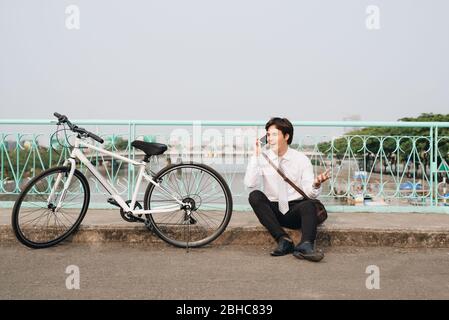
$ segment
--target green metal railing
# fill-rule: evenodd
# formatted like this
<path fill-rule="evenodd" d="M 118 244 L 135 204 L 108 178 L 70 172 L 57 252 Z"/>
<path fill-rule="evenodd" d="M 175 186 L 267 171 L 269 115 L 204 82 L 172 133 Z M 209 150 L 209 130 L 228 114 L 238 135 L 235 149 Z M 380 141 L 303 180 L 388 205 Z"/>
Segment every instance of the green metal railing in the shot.
<path fill-rule="evenodd" d="M 449 122 L 363 122 L 333 121 L 329 122 L 293 122 L 295 129 L 294 139 L 291 147 L 303 152 L 311 159 L 316 174 L 330 168 L 332 177 L 324 186 L 321 198 L 330 211 L 416 212 L 436 212 L 449 213 L 449 207 L 445 203 L 449 198 L 448 177 Z M 265 121 L 171 121 L 73 120 L 73 122 L 99 134 L 106 140 L 104 145 L 108 150 L 120 153 L 133 159 L 143 156 L 129 144 L 136 138 L 169 144 L 169 152 L 151 160 L 150 169 L 155 172 L 169 163 L 191 160 L 207 163 L 219 171 L 228 183 L 233 194 L 236 210 L 250 210 L 247 199 L 249 190 L 243 187 L 243 176 L 254 146 L 254 140 L 264 134 Z M 61 131 L 59 143 L 54 137 L 55 120 L 32 120 L 2 119 L 0 123 L 0 206 L 11 207 L 23 187 L 33 176 L 50 167 L 62 164 L 70 151 Z M 125 163 L 95 153 L 86 153 L 97 167 L 124 196 L 130 198 L 133 191 L 136 172 Z M 91 178 L 85 168 L 80 167 L 90 181 L 93 194 L 90 207 L 108 208 L 101 186 Z M 348 134 L 334 133 L 307 134 L 311 128 L 330 131 L 343 128 L 369 128 L 376 129 L 366 134 L 363 129 Z"/>

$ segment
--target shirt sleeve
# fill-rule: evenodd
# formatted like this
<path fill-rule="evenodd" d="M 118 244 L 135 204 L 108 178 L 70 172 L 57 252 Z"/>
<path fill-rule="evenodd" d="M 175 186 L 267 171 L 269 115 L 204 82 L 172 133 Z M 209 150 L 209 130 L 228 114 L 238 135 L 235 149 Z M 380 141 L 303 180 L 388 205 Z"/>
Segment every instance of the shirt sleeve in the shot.
<path fill-rule="evenodd" d="M 315 180 L 314 176 L 313 167 L 311 162 L 310 159 L 306 158 L 304 167 L 305 166 L 301 179 L 301 184 L 304 190 L 304 191 L 309 197 L 314 199 L 318 197 L 321 193 L 322 189 L 322 185 L 318 188 L 317 189 L 313 187 L 314 180 Z"/>
<path fill-rule="evenodd" d="M 244 179 L 244 185 L 248 188 L 253 188 L 257 187 L 262 184 L 261 183 L 262 171 L 260 164 L 261 157 L 253 156 L 252 156 L 248 164 Z"/>

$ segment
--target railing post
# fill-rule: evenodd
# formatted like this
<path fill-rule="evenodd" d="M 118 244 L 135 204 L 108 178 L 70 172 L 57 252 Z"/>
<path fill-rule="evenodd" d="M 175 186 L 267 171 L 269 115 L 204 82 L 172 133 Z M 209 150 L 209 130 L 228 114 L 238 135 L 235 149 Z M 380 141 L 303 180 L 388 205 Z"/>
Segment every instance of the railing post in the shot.
<path fill-rule="evenodd" d="M 0 187 L 0 192 L 3 192 L 4 190 L 5 182 L 4 178 L 6 174 L 6 173 L 4 170 L 4 134 L 1 134 L 0 141 L 0 167 L 1 165 L 0 172 L 0 181 L 2 184 Z"/>
<path fill-rule="evenodd" d="M 434 206 L 438 206 L 438 127 L 436 124 L 434 134 L 432 137 L 434 138 L 434 145 L 433 143 L 434 149 L 433 155 L 433 160 L 431 164 L 431 170 L 433 178 L 433 186 L 432 190 L 434 198 L 433 199 L 433 204 Z"/>
<path fill-rule="evenodd" d="M 18 191 L 20 192 L 20 176 L 19 178 L 20 171 L 20 167 L 19 169 L 20 163 L 20 155 L 19 157 L 20 151 L 19 153 L 20 147 L 20 134 L 17 134 L 16 145 L 16 175 L 15 179 L 16 187 L 15 191 L 17 192 Z"/>
<path fill-rule="evenodd" d="M 430 184 L 429 188 L 430 194 L 430 206 L 434 206 L 434 197 L 433 199 L 434 191 L 434 177 L 433 172 L 434 172 L 433 168 L 434 158 L 434 151 L 435 147 L 434 142 L 434 129 L 433 125 L 429 127 L 430 147 L 430 160 L 429 164 L 430 170 L 429 175 L 430 179 L 429 184 Z"/>
<path fill-rule="evenodd" d="M 128 164 L 128 177 L 127 181 L 128 199 L 131 199 L 133 190 L 131 189 L 134 184 L 133 182 L 134 178 L 134 166 L 130 164 Z M 128 130 L 129 134 L 128 141 L 128 157 L 134 159 L 134 154 L 132 150 L 131 145 L 132 140 L 134 140 L 134 136 L 135 124 L 130 123 L 129 121 Z"/>

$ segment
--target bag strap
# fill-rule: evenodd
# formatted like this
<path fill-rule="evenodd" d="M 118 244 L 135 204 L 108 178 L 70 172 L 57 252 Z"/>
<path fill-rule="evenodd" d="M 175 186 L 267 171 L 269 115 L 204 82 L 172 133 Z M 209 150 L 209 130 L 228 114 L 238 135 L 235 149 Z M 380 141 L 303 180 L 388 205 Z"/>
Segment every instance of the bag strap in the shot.
<path fill-rule="evenodd" d="M 302 195 L 305 200 L 309 200 L 310 198 L 295 184 L 287 177 L 281 169 L 276 166 L 266 154 L 262 152 L 262 154 L 264 157 L 269 163 L 278 173 L 283 179 L 285 181 L 291 185 L 296 191 Z"/>

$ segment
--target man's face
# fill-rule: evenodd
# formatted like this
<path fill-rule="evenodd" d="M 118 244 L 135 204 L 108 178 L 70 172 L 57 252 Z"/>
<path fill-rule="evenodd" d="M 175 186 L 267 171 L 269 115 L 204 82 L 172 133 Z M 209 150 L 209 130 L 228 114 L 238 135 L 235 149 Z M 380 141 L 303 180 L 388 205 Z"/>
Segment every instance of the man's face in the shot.
<path fill-rule="evenodd" d="M 281 130 L 277 129 L 275 125 L 273 125 L 268 128 L 267 133 L 267 141 L 270 147 L 273 151 L 277 152 L 278 148 L 280 147 L 284 148 L 288 146 L 287 142 L 289 137 L 288 133 L 284 136 Z"/>

